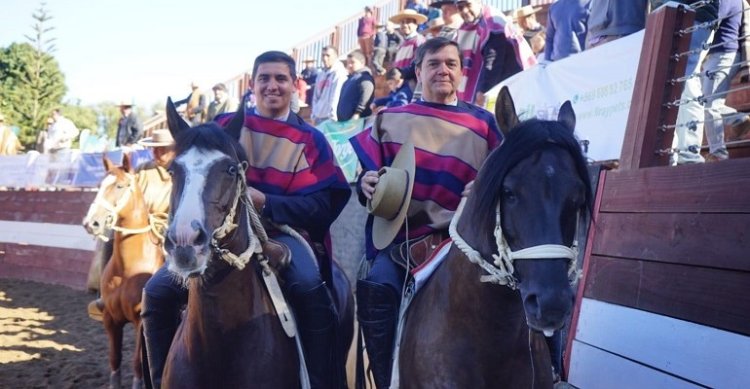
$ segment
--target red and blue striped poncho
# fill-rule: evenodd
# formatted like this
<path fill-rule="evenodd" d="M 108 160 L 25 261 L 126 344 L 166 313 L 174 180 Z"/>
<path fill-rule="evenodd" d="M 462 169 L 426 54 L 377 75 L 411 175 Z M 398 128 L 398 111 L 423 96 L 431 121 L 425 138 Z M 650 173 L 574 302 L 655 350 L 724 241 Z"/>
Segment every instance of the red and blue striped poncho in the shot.
<path fill-rule="evenodd" d="M 250 113 L 245 116 L 244 126 L 239 137 L 239 142 L 247 154 L 249 165 L 246 175 L 248 184 L 266 195 L 266 201 L 262 216 L 280 224 L 286 224 L 308 233 L 313 241 L 322 242 L 328 234 L 330 226 L 342 211 L 351 193 L 350 188 L 330 146 L 322 133 L 305 122 L 292 112 L 287 121 L 274 120 Z M 231 120 L 231 115 L 217 120 L 220 124 Z"/>
<path fill-rule="evenodd" d="M 364 171 L 377 170 L 384 166 L 390 166 L 402 144 L 410 139 L 415 147 L 416 168 L 414 190 L 407 215 L 409 227 L 409 239 L 415 239 L 437 231 L 446 230 L 461 199 L 461 194 L 466 184 L 473 180 L 482 164 L 491 151 L 501 144 L 502 136 L 492 115 L 483 109 L 459 101 L 457 106 L 437 104 L 420 101 L 408 105 L 387 109 L 379 113 L 373 126 L 349 140 L 362 165 Z M 366 227 L 368 257 L 376 253 L 371 238 L 372 216 L 369 216 Z M 398 243 L 405 241 L 405 231 L 403 227 L 393 242 Z M 360 194 L 360 201 L 364 203 L 364 197 Z"/>

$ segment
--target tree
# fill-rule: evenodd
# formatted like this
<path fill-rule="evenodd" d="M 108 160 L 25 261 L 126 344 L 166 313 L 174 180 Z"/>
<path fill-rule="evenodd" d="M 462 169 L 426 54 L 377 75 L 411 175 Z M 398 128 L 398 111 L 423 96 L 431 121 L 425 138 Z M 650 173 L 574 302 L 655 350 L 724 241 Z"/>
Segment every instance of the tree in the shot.
<path fill-rule="evenodd" d="M 9 122 L 19 126 L 21 132 L 19 137 L 24 146 L 33 145 L 38 131 L 46 126 L 46 121 L 52 109 L 59 106 L 66 91 L 65 80 L 57 62 L 51 54 L 55 49 L 54 38 L 48 38 L 47 34 L 55 28 L 46 26 L 52 18 L 44 8 L 46 3 L 41 3 L 40 8 L 33 13 L 32 17 L 36 22 L 32 27 L 34 32 L 33 36 L 25 36 L 32 43 L 14 43 L 0 51 L 0 108 L 7 117 Z"/>

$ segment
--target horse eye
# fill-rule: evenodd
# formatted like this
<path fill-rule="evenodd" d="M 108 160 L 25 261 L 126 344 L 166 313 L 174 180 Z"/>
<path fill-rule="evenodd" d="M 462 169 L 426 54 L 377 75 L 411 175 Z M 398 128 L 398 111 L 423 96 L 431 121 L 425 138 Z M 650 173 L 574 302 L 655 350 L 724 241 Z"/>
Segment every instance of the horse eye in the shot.
<path fill-rule="evenodd" d="M 503 188 L 502 192 L 502 196 L 504 200 L 508 201 L 512 201 L 516 199 L 516 195 L 515 194 L 511 189 L 507 188 Z"/>
<path fill-rule="evenodd" d="M 171 176 L 175 175 L 174 174 L 174 169 L 170 168 L 168 170 L 167 168 L 167 173 Z"/>
<path fill-rule="evenodd" d="M 237 167 L 233 165 L 231 165 L 227 170 L 228 174 L 232 175 L 236 175 L 237 173 Z"/>

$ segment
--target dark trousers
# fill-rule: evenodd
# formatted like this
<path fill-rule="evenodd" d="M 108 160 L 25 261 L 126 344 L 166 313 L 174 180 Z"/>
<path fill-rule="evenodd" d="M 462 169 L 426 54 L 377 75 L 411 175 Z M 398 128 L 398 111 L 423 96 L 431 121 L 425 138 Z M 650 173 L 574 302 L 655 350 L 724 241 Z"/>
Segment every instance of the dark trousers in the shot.
<path fill-rule="evenodd" d="M 295 312 L 301 335 L 313 388 L 330 388 L 334 374 L 330 371 L 333 367 L 333 347 L 337 315 L 331 296 L 324 284 L 316 265 L 316 260 L 302 243 L 288 235 L 282 234 L 274 239 L 288 245 L 292 254 L 292 259 L 288 267 L 280 273 L 285 282 L 284 292 Z M 168 271 L 164 265 L 152 277 L 144 287 L 142 318 L 152 383 L 155 388 L 160 387 L 161 377 L 171 341 L 177 329 L 180 309 L 187 301 L 188 292 Z"/>
<path fill-rule="evenodd" d="M 385 48 L 376 47 L 373 53 L 372 64 L 376 72 L 381 73 L 385 73 L 384 62 L 387 51 Z"/>

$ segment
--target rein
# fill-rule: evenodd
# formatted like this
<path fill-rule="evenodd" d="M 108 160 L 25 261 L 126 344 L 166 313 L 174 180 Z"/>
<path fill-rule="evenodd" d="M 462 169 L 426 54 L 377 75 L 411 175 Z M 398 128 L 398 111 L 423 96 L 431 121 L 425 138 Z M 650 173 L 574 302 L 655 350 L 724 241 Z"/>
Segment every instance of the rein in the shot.
<path fill-rule="evenodd" d="M 554 244 L 546 244 L 534 246 L 515 251 L 511 250 L 502 232 L 500 212 L 500 205 L 498 204 L 496 210 L 496 223 L 494 234 L 498 250 L 496 254 L 492 254 L 494 261 L 490 262 L 484 258 L 461 237 L 456 228 L 467 199 L 463 197 L 449 225 L 449 234 L 454 243 L 472 263 L 476 264 L 489 274 L 480 277 L 480 282 L 484 282 L 507 286 L 514 291 L 518 288 L 518 281 L 514 276 L 514 271 L 513 261 L 517 259 L 540 259 L 565 258 L 569 260 L 568 275 L 572 285 L 579 278 L 580 273 L 577 269 L 578 245 L 576 237 L 571 247 Z"/>

